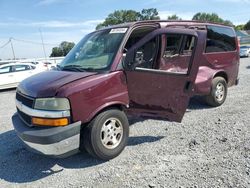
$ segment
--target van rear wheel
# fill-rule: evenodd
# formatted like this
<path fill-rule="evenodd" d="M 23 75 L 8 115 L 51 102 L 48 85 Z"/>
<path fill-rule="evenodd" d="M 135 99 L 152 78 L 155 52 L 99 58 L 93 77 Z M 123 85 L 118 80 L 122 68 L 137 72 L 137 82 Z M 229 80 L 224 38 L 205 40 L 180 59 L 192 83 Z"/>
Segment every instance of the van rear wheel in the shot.
<path fill-rule="evenodd" d="M 97 158 L 104 160 L 109 160 L 119 155 L 123 150 L 126 146 L 129 134 L 129 125 L 128 120 L 124 112 L 119 110 L 114 109 L 110 109 L 101 113 L 94 118 L 89 124 L 89 125 L 82 130 L 82 135 L 81 139 L 82 145 L 87 151 L 88 153 Z"/>
<path fill-rule="evenodd" d="M 205 97 L 206 103 L 211 106 L 216 107 L 221 105 L 225 102 L 227 95 L 227 85 L 226 80 L 222 77 L 215 77 L 212 81 L 211 90 L 209 95 Z"/>

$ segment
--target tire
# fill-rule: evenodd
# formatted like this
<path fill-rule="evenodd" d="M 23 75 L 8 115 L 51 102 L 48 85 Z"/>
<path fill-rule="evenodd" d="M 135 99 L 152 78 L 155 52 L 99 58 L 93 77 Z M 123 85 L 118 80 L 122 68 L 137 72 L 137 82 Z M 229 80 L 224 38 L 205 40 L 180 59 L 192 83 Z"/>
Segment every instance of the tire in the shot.
<path fill-rule="evenodd" d="M 227 95 L 227 85 L 226 80 L 222 77 L 215 77 L 212 81 L 211 90 L 209 95 L 205 97 L 206 103 L 211 106 L 213 107 L 217 107 L 221 105 L 225 102 Z"/>
<path fill-rule="evenodd" d="M 127 117 L 124 112 L 116 109 L 111 109 L 101 113 L 94 118 L 88 125 L 82 129 L 81 138 L 81 144 L 89 154 L 93 156 L 102 160 L 109 160 L 114 158 L 120 154 L 123 150 L 127 144 L 129 133 L 129 125 Z"/>

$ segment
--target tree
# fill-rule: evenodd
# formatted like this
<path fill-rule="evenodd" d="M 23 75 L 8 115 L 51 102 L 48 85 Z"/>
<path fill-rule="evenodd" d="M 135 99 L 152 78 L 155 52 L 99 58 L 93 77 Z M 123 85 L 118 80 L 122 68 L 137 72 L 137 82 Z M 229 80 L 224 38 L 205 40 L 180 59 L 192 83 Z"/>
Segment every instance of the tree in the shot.
<path fill-rule="evenodd" d="M 52 49 L 52 53 L 51 53 L 50 57 L 58 57 L 63 56 L 63 52 L 61 48 L 57 47 L 53 47 Z"/>
<path fill-rule="evenodd" d="M 98 29 L 109 26 L 114 25 L 130 22 L 132 22 L 142 20 L 156 20 L 161 18 L 158 16 L 158 12 L 157 9 L 153 8 L 149 8 L 151 9 L 144 9 L 140 12 L 137 12 L 133 10 L 117 10 L 110 14 L 108 16 L 104 21 L 104 22 L 97 25 L 96 28 L 97 29 Z"/>
<path fill-rule="evenodd" d="M 59 45 L 59 48 L 61 48 L 63 52 L 63 55 L 66 56 L 70 50 L 74 47 L 75 43 L 71 42 L 64 41 L 60 43 L 62 44 Z"/>
<path fill-rule="evenodd" d="M 192 19 L 193 20 L 203 21 L 207 21 L 211 22 L 220 23 L 228 25 L 233 26 L 232 22 L 228 20 L 224 20 L 221 18 L 215 13 L 209 14 L 211 13 L 204 13 L 198 12 L 200 13 L 195 14 Z"/>
<path fill-rule="evenodd" d="M 55 57 L 66 56 L 70 50 L 74 47 L 75 43 L 71 42 L 64 41 L 60 43 L 59 47 L 54 47 L 52 48 L 52 52 L 50 56 L 51 57 Z"/>
<path fill-rule="evenodd" d="M 232 22 L 228 20 L 224 20 L 222 23 L 229 26 L 234 26 Z"/>
<path fill-rule="evenodd" d="M 170 16 L 168 16 L 167 20 L 183 20 L 175 14 L 174 14 Z"/>
<path fill-rule="evenodd" d="M 245 24 L 244 29 L 245 30 L 250 30 L 250 20 Z"/>
<path fill-rule="evenodd" d="M 235 26 L 235 29 L 238 30 L 244 30 L 245 25 L 243 24 Z"/>
<path fill-rule="evenodd" d="M 139 15 L 140 20 L 158 20 L 161 18 L 158 16 L 158 12 L 156 8 L 151 8 L 149 9 L 143 9 Z"/>
<path fill-rule="evenodd" d="M 112 13 L 108 15 L 108 16 L 103 23 L 98 24 L 96 27 L 96 29 L 100 29 L 100 28 L 123 23 L 137 21 L 140 13 L 133 10 L 117 10 Z"/>

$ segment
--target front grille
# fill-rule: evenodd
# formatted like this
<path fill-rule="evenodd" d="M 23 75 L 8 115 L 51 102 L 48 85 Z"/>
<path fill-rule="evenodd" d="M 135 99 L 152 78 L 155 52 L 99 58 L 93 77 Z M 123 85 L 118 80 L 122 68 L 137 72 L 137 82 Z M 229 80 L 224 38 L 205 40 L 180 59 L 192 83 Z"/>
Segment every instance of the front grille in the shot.
<path fill-rule="evenodd" d="M 32 121 L 30 116 L 24 113 L 17 108 L 17 111 L 19 116 L 26 124 L 30 126 L 32 122 Z"/>
<path fill-rule="evenodd" d="M 30 108 L 34 108 L 33 107 L 35 100 L 34 98 L 26 96 L 18 92 L 16 94 L 16 100 L 17 100 L 23 104 L 24 105 Z M 19 116 L 22 120 L 23 121 L 28 125 L 30 126 L 32 122 L 31 117 L 28 115 L 24 113 L 17 108 L 17 111 Z"/>
<path fill-rule="evenodd" d="M 23 95 L 18 92 L 16 94 L 16 99 L 22 103 L 22 104 L 31 108 L 33 108 L 34 102 L 34 98 Z"/>

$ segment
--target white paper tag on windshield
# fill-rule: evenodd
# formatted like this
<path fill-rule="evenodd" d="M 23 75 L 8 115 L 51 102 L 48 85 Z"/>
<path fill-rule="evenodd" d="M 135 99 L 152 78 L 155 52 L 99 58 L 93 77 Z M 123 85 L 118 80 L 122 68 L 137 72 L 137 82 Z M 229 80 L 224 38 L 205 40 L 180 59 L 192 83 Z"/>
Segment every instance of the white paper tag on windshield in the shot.
<path fill-rule="evenodd" d="M 113 33 L 125 33 L 127 30 L 127 28 L 114 28 L 116 29 L 111 29 L 110 34 Z"/>

